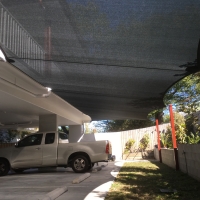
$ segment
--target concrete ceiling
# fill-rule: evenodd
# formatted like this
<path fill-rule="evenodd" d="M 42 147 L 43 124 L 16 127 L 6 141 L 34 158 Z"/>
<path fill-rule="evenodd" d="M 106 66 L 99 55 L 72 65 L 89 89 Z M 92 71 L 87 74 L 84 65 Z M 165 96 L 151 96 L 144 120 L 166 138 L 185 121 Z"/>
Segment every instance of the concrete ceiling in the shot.
<path fill-rule="evenodd" d="M 200 66 L 196 61 L 198 44 L 200 36 L 200 1 L 195 0 L 187 1 L 170 0 L 157 2 L 156 0 L 149 1 L 129 0 L 122 1 L 110 0 L 95 1 L 81 0 L 15 0 L 1 0 L 0 6 L 1 26 L 0 44 L 9 58 L 15 61 L 13 65 L 45 87 L 51 87 L 54 93 L 90 117 L 94 120 L 111 119 L 146 119 L 147 114 L 154 109 L 164 107 L 163 97 L 168 88 L 180 79 L 191 73 L 198 71 Z M 5 96 L 5 101 L 10 97 Z"/>
<path fill-rule="evenodd" d="M 83 124 L 83 123 L 91 120 L 90 117 L 81 112 L 69 104 L 53 93 L 42 86 L 12 65 L 8 62 L 0 61 L 0 128 L 5 128 L 34 127 L 38 127 L 39 123 L 39 116 L 45 115 L 56 114 L 58 118 L 58 125 L 72 125 Z"/>

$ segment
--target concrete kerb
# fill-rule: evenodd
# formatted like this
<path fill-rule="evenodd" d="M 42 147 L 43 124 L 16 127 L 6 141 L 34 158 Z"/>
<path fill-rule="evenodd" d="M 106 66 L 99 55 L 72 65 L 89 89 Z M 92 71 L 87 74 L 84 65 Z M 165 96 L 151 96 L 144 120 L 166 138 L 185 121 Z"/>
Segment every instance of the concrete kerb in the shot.
<path fill-rule="evenodd" d="M 82 175 L 72 181 L 73 184 L 77 184 L 88 178 L 91 174 L 90 173 L 86 173 Z"/>
<path fill-rule="evenodd" d="M 106 196 L 113 182 L 114 181 L 108 181 L 108 182 L 103 184 L 96 188 L 87 195 L 84 199 L 85 200 L 101 200 L 105 199 Z"/>
<path fill-rule="evenodd" d="M 86 173 L 82 175 L 72 181 L 73 184 L 77 184 L 88 178 L 91 174 L 90 173 Z M 103 166 L 104 167 L 106 166 L 103 165 L 99 166 L 95 168 L 92 169 L 92 172 L 96 172 L 102 170 Z"/>
<path fill-rule="evenodd" d="M 114 180 L 103 184 L 100 186 L 96 188 L 87 195 L 84 200 L 89 200 L 91 199 L 95 200 L 104 199 L 112 184 Z M 67 187 L 62 187 L 64 188 L 58 188 L 47 194 L 44 196 L 46 197 L 41 200 L 53 200 L 57 198 L 61 195 L 68 190 Z M 111 171 L 111 175 L 116 178 L 121 168 L 125 162 L 143 162 L 140 160 L 130 161 L 126 161 L 122 160 L 120 161 L 115 161 L 116 165 L 116 168 Z M 73 180 L 72 184 L 77 184 L 83 181 L 88 178 L 91 174 L 90 173 L 86 173 Z M 96 172 L 107 166 L 102 165 L 93 169 L 92 172 Z M 147 162 L 149 161 L 147 160 L 142 160 Z"/>
<path fill-rule="evenodd" d="M 124 161 L 115 161 L 116 164 L 117 162 L 116 168 L 111 171 L 111 175 L 115 178 L 111 181 L 109 181 L 103 184 L 96 188 L 87 195 L 84 199 L 85 200 L 96 200 L 105 199 L 106 196 L 111 186 L 114 181 L 114 180 L 117 176 L 120 170 L 124 163 Z M 100 169 L 101 168 L 105 167 L 107 166 L 101 165 Z"/>
<path fill-rule="evenodd" d="M 44 198 L 41 200 L 53 200 L 57 198 L 69 189 L 66 187 L 61 187 L 63 188 L 58 188 L 46 194 Z M 86 173 L 82 175 L 72 181 L 73 184 L 78 184 L 88 178 L 91 174 L 90 173 Z M 92 170 L 92 172 L 96 172 L 101 170 L 101 169 L 106 166 L 103 165 L 101 166 L 99 166 Z M 51 168 L 50 170 L 52 170 Z"/>
<path fill-rule="evenodd" d="M 61 188 L 57 188 L 54 190 L 46 194 L 44 198 L 41 200 L 53 200 L 60 196 L 61 195 L 69 189 L 67 187 L 63 187 Z"/>

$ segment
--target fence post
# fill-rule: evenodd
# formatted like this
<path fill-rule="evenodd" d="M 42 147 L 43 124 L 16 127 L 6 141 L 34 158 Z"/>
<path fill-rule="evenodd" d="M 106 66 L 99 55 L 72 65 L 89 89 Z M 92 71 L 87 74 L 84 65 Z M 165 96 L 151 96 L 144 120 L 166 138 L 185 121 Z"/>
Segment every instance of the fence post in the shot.
<path fill-rule="evenodd" d="M 172 107 L 172 104 L 169 105 L 170 117 L 171 125 L 172 133 L 172 137 L 174 152 L 176 166 L 176 170 L 179 170 L 179 165 L 178 156 L 178 152 L 176 138 L 175 130 L 174 119 Z"/>
<path fill-rule="evenodd" d="M 160 133 L 159 128 L 158 119 L 156 119 L 156 123 L 157 137 L 158 146 L 159 160 L 161 164 L 162 162 L 162 158 L 161 151 L 160 138 Z"/>

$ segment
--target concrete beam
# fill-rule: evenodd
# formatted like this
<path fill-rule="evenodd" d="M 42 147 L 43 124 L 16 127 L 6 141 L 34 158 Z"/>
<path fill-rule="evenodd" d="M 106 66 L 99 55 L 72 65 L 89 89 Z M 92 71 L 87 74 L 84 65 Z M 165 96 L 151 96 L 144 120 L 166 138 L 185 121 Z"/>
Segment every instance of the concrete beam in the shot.
<path fill-rule="evenodd" d="M 82 137 L 83 133 L 83 125 L 70 125 L 69 128 L 69 142 L 71 143 L 76 142 Z"/>
<path fill-rule="evenodd" d="M 53 114 L 49 115 L 43 115 L 39 116 L 39 131 L 57 131 L 58 129 L 58 125 L 57 120 L 58 122 L 57 118 L 58 119 L 57 115 Z"/>
<path fill-rule="evenodd" d="M 67 102 L 62 99 L 47 88 L 46 88 L 22 72 L 11 64 L 4 61 L 0 61 L 0 97 L 1 95 L 0 103 L 3 110 L 4 116 L 0 116 L 0 122 L 6 126 L 14 124 L 21 125 L 21 127 L 38 127 L 39 122 L 37 116 L 44 115 L 54 114 L 58 116 L 57 122 L 59 126 L 70 125 L 80 125 L 86 122 L 91 121 L 91 118 L 74 107 Z M 14 115 L 20 115 L 20 117 L 14 117 L 13 113 Z M 27 126 L 24 125 L 27 124 Z"/>

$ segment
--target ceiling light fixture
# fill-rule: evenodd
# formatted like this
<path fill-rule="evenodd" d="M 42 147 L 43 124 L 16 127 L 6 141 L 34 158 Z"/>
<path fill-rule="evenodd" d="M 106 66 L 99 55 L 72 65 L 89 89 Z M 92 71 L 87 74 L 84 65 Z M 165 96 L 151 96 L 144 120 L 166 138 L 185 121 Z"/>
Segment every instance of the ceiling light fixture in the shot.
<path fill-rule="evenodd" d="M 41 98 L 45 98 L 50 96 L 51 95 L 51 91 L 52 89 L 48 87 L 46 87 L 47 91 L 47 93 L 45 94 L 36 94 L 35 97 Z"/>
<path fill-rule="evenodd" d="M 0 61 L 6 62 L 6 60 L 7 62 L 6 57 L 2 49 L 0 47 Z"/>
<path fill-rule="evenodd" d="M 40 98 L 45 98 L 50 96 L 51 95 L 51 91 L 52 89 L 48 87 L 46 87 L 47 91 L 47 93 L 41 94 L 35 94 L 29 91 L 24 88 L 17 85 L 1 77 L 0 78 L 0 82 L 2 82 L 8 85 L 19 88 L 21 90 L 22 90 L 27 93 L 33 96 L 33 97 Z"/>

